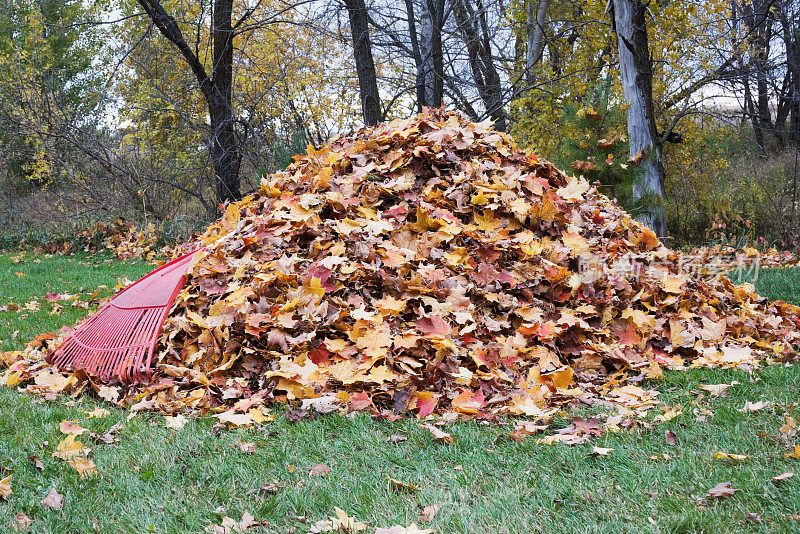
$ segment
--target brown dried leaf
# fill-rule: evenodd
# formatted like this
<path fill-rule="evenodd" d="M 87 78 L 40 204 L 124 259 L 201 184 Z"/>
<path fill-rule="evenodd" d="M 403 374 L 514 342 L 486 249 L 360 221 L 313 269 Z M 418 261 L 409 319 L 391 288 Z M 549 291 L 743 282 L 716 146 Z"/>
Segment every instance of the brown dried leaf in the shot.
<path fill-rule="evenodd" d="M 428 424 L 420 424 L 419 426 L 428 430 L 437 440 L 442 441 L 446 443 L 454 443 L 454 439 L 452 435 L 443 431 L 435 426 Z"/>
<path fill-rule="evenodd" d="M 59 510 L 63 507 L 64 500 L 64 496 L 58 492 L 54 486 L 52 486 L 49 491 L 46 497 L 42 499 L 41 503 L 46 509 Z"/>
<path fill-rule="evenodd" d="M 328 475 L 332 470 L 331 468 L 324 464 L 318 464 L 314 466 L 309 470 L 309 476 L 311 477 L 316 476 L 320 476 L 324 477 Z"/>
<path fill-rule="evenodd" d="M 710 497 L 721 499 L 730 497 L 738 491 L 743 491 L 740 489 L 733 488 L 730 482 L 720 482 L 706 493 Z"/>

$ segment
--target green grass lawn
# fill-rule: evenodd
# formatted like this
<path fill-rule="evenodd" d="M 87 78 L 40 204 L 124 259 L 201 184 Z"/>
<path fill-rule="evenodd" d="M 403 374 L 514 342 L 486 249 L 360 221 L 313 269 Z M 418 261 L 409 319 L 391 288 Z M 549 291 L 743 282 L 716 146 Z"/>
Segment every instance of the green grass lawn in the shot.
<path fill-rule="evenodd" d="M 331 517 L 337 507 L 373 528 L 414 523 L 441 533 L 460 532 L 512 533 L 544 532 L 800 532 L 800 460 L 783 457 L 794 443 L 780 434 L 786 412 L 800 420 L 800 365 L 775 365 L 751 374 L 740 371 L 700 370 L 667 373 L 663 380 L 650 384 L 660 390 L 665 405 L 682 405 L 683 414 L 646 432 L 608 434 L 582 446 L 537 445 L 532 437 L 520 444 L 507 438 L 510 427 L 466 422 L 447 426 L 457 441 L 453 445 L 437 442 L 412 419 L 390 422 L 336 415 L 291 424 L 278 409 L 276 420 L 256 429 L 214 432 L 215 418 L 192 418 L 181 431 L 168 430 L 163 416 L 143 413 L 127 421 L 127 412 L 87 398 L 49 402 L 0 387 L 0 479 L 11 474 L 13 494 L 0 503 L 0 531 L 10 527 L 15 515 L 22 512 L 33 519 L 33 532 L 200 532 L 226 515 L 239 520 L 245 511 L 268 523 L 263 532 L 309 532 L 314 522 Z M 142 264 L 113 262 L 84 256 L 49 257 L 17 263 L 0 256 L 0 307 L 10 301 L 21 304 L 48 291 L 76 292 L 103 284 L 113 287 L 118 276 L 134 278 L 150 269 Z M 80 436 L 89 447 L 100 475 L 82 480 L 74 469 L 51 455 L 60 439 L 59 422 L 72 419 L 99 434 L 121 421 L 118 443 L 108 445 Z M 43 304 L 39 312 L 0 312 L 0 334 L 4 350 L 21 347 L 23 339 L 70 322 L 87 310 L 71 310 L 52 317 Z M 775 274 L 762 272 L 758 287 L 772 296 L 800 302 L 800 268 Z M 698 396 L 700 383 L 728 383 L 738 381 L 725 398 Z M 741 492 L 717 502 L 704 496 L 718 482 L 729 482 Z M 66 497 L 62 511 L 48 510 L 40 503 L 53 485 Z M 746 401 L 770 400 L 774 405 L 756 412 L 739 412 Z M 420 522 L 420 509 L 437 504 L 440 508 L 430 522 Z M 738 462 L 715 459 L 714 451 L 750 456 Z M 111 415 L 91 419 L 85 414 L 100 405 L 108 409 Z M 309 476 L 310 469 L 322 463 L 331 468 L 327 476 Z M 591 456 L 592 446 L 614 448 L 608 456 Z M 798 473 L 778 485 L 770 478 L 788 471 Z M 667 429 L 677 434 L 677 445 L 669 445 L 664 437 Z M 238 442 L 253 443 L 256 452 L 241 452 Z M 39 471 L 27 457 L 40 456 L 45 468 Z M 713 412 L 704 423 L 695 419 L 701 409 Z M 391 478 L 417 487 L 410 491 L 390 482 Z M 566 414 L 558 422 L 566 426 L 573 414 Z M 403 436 L 408 440 L 392 443 L 389 436 Z M 670 459 L 649 459 L 665 453 Z M 267 483 L 273 491 L 260 490 Z"/>
<path fill-rule="evenodd" d="M 98 307 L 91 305 L 87 308 L 72 306 L 72 302 L 89 302 L 96 290 L 98 298 L 112 295 L 119 280 L 125 278 L 135 280 L 155 268 L 140 261 L 121 262 L 111 259 L 111 255 L 76 255 L 72 256 L 44 255 L 22 254 L 0 256 L 0 307 L 20 307 L 19 311 L 0 311 L 0 351 L 21 350 L 30 339 L 43 332 L 55 332 L 65 325 L 70 325 Z M 43 299 L 49 293 L 77 295 L 77 300 L 51 302 Z M 26 310 L 26 304 L 34 300 L 39 311 Z"/>

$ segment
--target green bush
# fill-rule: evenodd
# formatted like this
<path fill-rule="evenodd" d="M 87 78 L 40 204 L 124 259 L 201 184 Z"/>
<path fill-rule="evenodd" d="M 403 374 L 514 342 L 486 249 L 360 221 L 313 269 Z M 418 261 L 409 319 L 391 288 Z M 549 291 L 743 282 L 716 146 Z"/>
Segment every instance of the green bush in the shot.
<path fill-rule="evenodd" d="M 626 124 L 627 120 L 625 109 L 612 101 L 612 88 L 610 78 L 594 89 L 580 104 L 564 103 L 564 139 L 554 156 L 554 163 L 563 169 L 571 169 L 575 174 L 582 175 L 591 182 L 599 181 L 602 192 L 615 199 L 625 209 L 634 216 L 649 211 L 657 200 L 649 197 L 634 199 L 633 194 L 634 184 L 642 177 L 640 161 L 632 161 L 629 157 L 629 147 Z"/>

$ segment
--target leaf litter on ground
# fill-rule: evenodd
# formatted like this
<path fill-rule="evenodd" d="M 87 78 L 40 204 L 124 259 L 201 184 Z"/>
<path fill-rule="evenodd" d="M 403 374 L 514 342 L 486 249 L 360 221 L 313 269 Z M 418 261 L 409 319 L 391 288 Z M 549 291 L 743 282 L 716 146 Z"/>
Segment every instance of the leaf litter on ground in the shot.
<path fill-rule="evenodd" d="M 302 403 L 302 414 L 360 410 L 391 420 L 405 413 L 425 418 L 497 420 L 498 416 L 522 417 L 546 426 L 560 407 L 596 405 L 616 409 L 605 416 L 618 428 L 630 427 L 658 404 L 657 391 L 643 388 L 642 379 L 662 377 L 662 370 L 697 366 L 754 369 L 763 361 L 783 361 L 796 357 L 800 308 L 758 296 L 751 284 L 735 285 L 720 272 L 757 254 L 752 250 L 698 249 L 689 254 L 671 250 L 582 177 L 571 177 L 516 145 L 510 136 L 440 109 L 426 109 L 422 114 L 337 137 L 321 148 L 312 147 L 285 170 L 263 178 L 258 192 L 225 207 L 224 215 L 201 234 L 172 251 L 174 256 L 202 246 L 189 269 L 188 278 L 162 330 L 153 377 L 148 384 L 105 383 L 80 371 L 55 370 L 43 359 L 72 329 L 36 337 L 23 352 L 3 352 L 1 383 L 48 397 L 91 390 L 114 403 L 167 413 L 216 412 L 222 424 L 233 427 L 261 424 L 265 416 L 257 408 L 273 402 Z M 595 417 L 596 429 L 574 424 L 538 442 L 578 444 L 600 433 L 603 423 Z M 699 386 L 712 395 L 724 396 L 730 384 Z M 652 422 L 666 422 L 680 413 L 667 409 Z M 796 260 L 773 253 L 769 260 L 779 266 Z M 517 428 L 516 439 L 529 432 Z"/>

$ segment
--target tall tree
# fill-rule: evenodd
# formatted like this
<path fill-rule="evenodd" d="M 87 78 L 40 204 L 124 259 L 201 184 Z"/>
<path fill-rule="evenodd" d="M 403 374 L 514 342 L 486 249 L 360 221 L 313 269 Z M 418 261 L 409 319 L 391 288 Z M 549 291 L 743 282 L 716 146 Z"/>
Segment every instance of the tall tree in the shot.
<path fill-rule="evenodd" d="M 424 105 L 431 107 L 438 107 L 442 105 L 443 98 L 444 76 L 442 30 L 445 20 L 445 0 L 422 0 L 420 27 L 420 47 L 423 86 L 425 98 Z"/>
<path fill-rule="evenodd" d="M 608 5 L 611 11 L 612 27 L 617 39 L 620 76 L 624 97 L 628 105 L 627 122 L 630 151 L 630 156 L 636 160 L 644 156 L 642 178 L 634 187 L 633 193 L 634 199 L 649 197 L 663 198 L 663 186 L 665 175 L 662 157 L 661 140 L 657 132 L 654 109 L 652 84 L 653 76 L 647 29 L 647 5 L 639 0 L 612 0 Z M 666 219 L 664 207 L 656 203 L 652 208 L 638 215 L 637 219 L 650 227 L 660 236 L 666 236 Z"/>
<path fill-rule="evenodd" d="M 495 122 L 495 126 L 501 130 L 506 130 L 508 120 L 504 106 L 505 102 L 503 86 L 500 76 L 495 66 L 495 57 L 492 51 L 490 35 L 491 31 L 486 11 L 481 0 L 476 0 L 474 4 L 469 0 L 452 0 L 458 28 L 467 50 L 468 61 L 476 89 L 482 101 L 487 113 Z"/>
<path fill-rule="evenodd" d="M 779 117 L 789 117 L 788 137 L 789 142 L 800 149 L 800 3 L 787 0 L 779 2 L 775 12 L 781 27 L 781 35 L 786 52 L 786 72 L 785 83 L 786 90 L 781 97 L 778 105 Z M 783 121 L 776 119 L 776 126 Z"/>
<path fill-rule="evenodd" d="M 137 0 L 149 17 L 153 24 L 177 49 L 192 70 L 207 105 L 210 121 L 209 149 L 216 176 L 216 192 L 218 203 L 241 199 L 239 170 L 240 158 L 240 149 L 235 130 L 236 118 L 233 109 L 233 59 L 235 28 L 243 24 L 253 13 L 249 10 L 233 25 L 233 0 L 214 0 L 210 34 L 213 58 L 210 75 L 194 50 L 190 47 L 174 17 L 167 13 L 160 0 Z"/>
<path fill-rule="evenodd" d="M 382 118 L 380 97 L 378 92 L 376 71 L 372 54 L 372 48 L 369 34 L 368 13 L 364 0 L 344 0 L 350 23 L 354 55 L 359 85 L 363 119 L 366 125 L 376 125 Z"/>
<path fill-rule="evenodd" d="M 86 117 L 96 108 L 102 82 L 93 63 L 101 45 L 95 32 L 81 28 L 80 24 L 94 8 L 94 2 L 42 0 L 35 2 L 19 0 L 6 0 L 0 4 L 4 14 L 0 18 L 0 164 L 5 164 L 7 174 L 22 190 L 33 184 L 41 185 L 57 178 L 60 172 L 58 160 L 69 159 L 68 150 L 63 146 L 58 146 L 58 135 L 65 130 L 73 130 L 87 122 Z"/>

